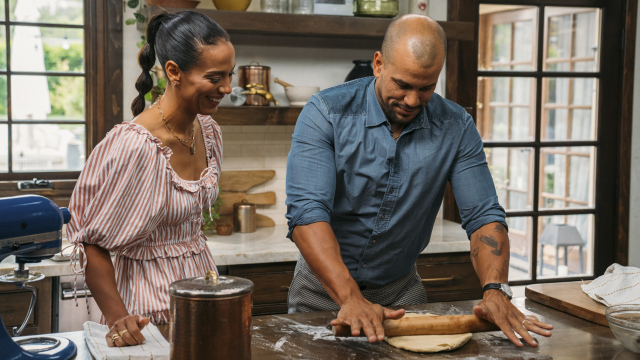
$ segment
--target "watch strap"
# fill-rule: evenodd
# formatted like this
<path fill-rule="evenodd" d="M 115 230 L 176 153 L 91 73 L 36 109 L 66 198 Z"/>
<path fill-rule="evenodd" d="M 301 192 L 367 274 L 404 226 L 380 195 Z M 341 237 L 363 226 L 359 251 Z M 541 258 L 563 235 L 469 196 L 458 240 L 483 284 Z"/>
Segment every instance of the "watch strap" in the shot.
<path fill-rule="evenodd" d="M 492 289 L 501 290 L 502 292 L 502 288 L 500 283 L 489 283 L 484 286 L 482 290 L 483 290 L 483 293 L 487 291 Z"/>

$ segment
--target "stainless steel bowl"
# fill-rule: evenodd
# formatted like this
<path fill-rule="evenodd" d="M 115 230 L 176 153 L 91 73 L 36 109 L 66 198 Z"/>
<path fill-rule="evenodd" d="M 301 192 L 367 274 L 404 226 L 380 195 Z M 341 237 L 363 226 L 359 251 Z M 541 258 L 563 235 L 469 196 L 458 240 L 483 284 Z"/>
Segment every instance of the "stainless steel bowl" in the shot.
<path fill-rule="evenodd" d="M 618 340 L 628 349 L 633 352 L 640 354 L 640 305 L 617 305 L 605 308 L 605 315 L 612 331 Z"/>

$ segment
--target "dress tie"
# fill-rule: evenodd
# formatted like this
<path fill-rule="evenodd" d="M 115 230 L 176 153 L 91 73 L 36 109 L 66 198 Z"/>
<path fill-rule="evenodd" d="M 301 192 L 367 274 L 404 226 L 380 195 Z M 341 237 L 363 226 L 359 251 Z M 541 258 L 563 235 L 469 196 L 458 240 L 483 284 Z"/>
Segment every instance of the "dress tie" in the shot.
<path fill-rule="evenodd" d="M 85 250 L 83 243 L 79 243 L 71 245 L 64 248 L 62 251 L 71 246 L 74 246 L 70 255 L 70 265 L 71 269 L 75 275 L 74 278 L 74 290 L 73 294 L 76 307 L 78 307 L 77 294 L 77 275 L 82 273 L 83 277 L 83 285 L 85 292 L 85 301 L 87 309 L 88 314 L 90 314 L 90 311 L 88 303 L 87 289 L 85 275 L 84 277 L 87 264 L 87 258 Z M 76 269 L 77 261 L 77 257 L 78 253 L 82 253 L 82 266 L 79 272 Z"/>

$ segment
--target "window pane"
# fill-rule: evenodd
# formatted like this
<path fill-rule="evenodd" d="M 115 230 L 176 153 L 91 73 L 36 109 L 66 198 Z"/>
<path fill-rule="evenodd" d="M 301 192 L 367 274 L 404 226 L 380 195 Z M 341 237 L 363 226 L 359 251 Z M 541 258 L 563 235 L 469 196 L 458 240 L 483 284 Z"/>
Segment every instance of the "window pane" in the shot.
<path fill-rule="evenodd" d="M 542 80 L 544 85 L 543 106 L 547 109 L 543 112 L 541 140 L 596 140 L 596 103 L 595 99 L 598 89 L 598 80 L 591 78 L 546 78 Z"/>
<path fill-rule="evenodd" d="M 492 39 L 493 43 L 493 51 L 492 62 L 505 63 L 510 62 L 511 58 L 511 23 L 502 24 L 494 25 L 492 33 L 493 33 Z"/>
<path fill-rule="evenodd" d="M 539 246 L 537 270 L 539 278 L 570 276 L 581 274 L 592 275 L 593 253 L 593 238 L 594 216 L 590 214 L 583 215 L 563 215 L 540 217 L 538 230 L 539 236 Z"/>
<path fill-rule="evenodd" d="M 564 16 L 554 16 L 549 18 L 548 23 L 548 50 L 547 59 L 562 58 L 569 58 L 570 56 L 572 18 L 569 14 Z"/>
<path fill-rule="evenodd" d="M 7 60 L 6 41 L 6 29 L 4 26 L 0 26 L 0 70 L 6 70 L 7 68 Z"/>
<path fill-rule="evenodd" d="M 8 125 L 4 124 L 0 124 L 0 172 L 8 172 L 8 147 L 9 149 L 8 140 Z"/>
<path fill-rule="evenodd" d="M 600 33 L 600 10 L 595 8 L 545 7 L 546 26 L 545 30 L 546 40 L 546 50 L 545 69 L 551 71 L 567 71 L 590 72 L 598 71 L 597 65 Z"/>
<path fill-rule="evenodd" d="M 531 259 L 530 261 L 531 251 L 533 222 L 531 217 L 507 217 L 506 220 L 509 227 L 510 251 L 509 281 L 522 280 L 527 280 L 531 278 L 530 269 Z"/>
<path fill-rule="evenodd" d="M 480 70 L 507 70 L 530 71 L 535 70 L 537 46 L 536 45 L 537 33 L 538 7 L 534 6 L 480 4 L 479 40 L 478 65 Z"/>
<path fill-rule="evenodd" d="M 533 105 L 535 101 L 535 79 L 531 78 L 509 77 L 483 77 L 479 79 L 478 101 L 482 106 L 477 113 L 478 118 L 477 125 L 478 129 L 484 141 L 534 141 L 534 125 L 535 117 L 533 113 Z"/>
<path fill-rule="evenodd" d="M 84 77 L 47 77 L 43 76 L 13 75 L 12 80 L 12 119 L 17 120 L 71 120 L 84 121 L 84 110 L 85 100 Z"/>
<path fill-rule="evenodd" d="M 8 116 L 7 95 L 7 76 L 5 75 L 0 75 L 0 121 L 4 121 L 8 120 Z"/>
<path fill-rule="evenodd" d="M 595 176 L 594 171 L 595 147 L 546 147 L 541 149 L 541 168 L 542 180 L 540 186 L 540 208 L 549 209 L 594 207 L 594 184 Z"/>
<path fill-rule="evenodd" d="M 485 148 L 485 152 L 489 168 L 493 178 L 498 195 L 499 202 L 505 209 L 512 210 L 530 210 L 532 207 L 532 182 L 530 169 L 533 162 L 533 150 L 529 148 Z"/>
<path fill-rule="evenodd" d="M 13 170 L 17 172 L 24 171 L 64 171 L 81 170 L 85 160 L 85 125 L 41 124 L 33 125 L 12 125 Z"/>
<path fill-rule="evenodd" d="M 0 3 L 0 21 L 5 21 L 5 3 L 6 2 L 2 1 Z"/>
<path fill-rule="evenodd" d="M 514 23 L 514 47 L 513 60 L 519 62 L 523 61 L 531 63 L 533 59 L 532 56 L 533 42 L 533 21 L 529 20 L 530 21 L 519 21 Z M 529 67 L 533 70 L 530 64 Z"/>
<path fill-rule="evenodd" d="M 594 11 L 584 13 L 578 13 L 575 17 L 575 36 L 573 46 L 573 52 L 575 57 L 594 57 L 598 47 L 596 36 L 597 27 L 596 20 L 596 12 Z"/>
<path fill-rule="evenodd" d="M 79 29 L 51 28 L 30 26 L 12 26 L 11 57 L 13 71 L 36 72 L 52 71 L 67 72 L 84 72 L 84 37 L 83 30 Z"/>
<path fill-rule="evenodd" d="M 84 22 L 83 12 L 84 14 L 83 4 L 83 0 L 10 0 L 10 20 L 24 22 L 35 22 L 48 23 L 67 24 L 82 25 Z"/>

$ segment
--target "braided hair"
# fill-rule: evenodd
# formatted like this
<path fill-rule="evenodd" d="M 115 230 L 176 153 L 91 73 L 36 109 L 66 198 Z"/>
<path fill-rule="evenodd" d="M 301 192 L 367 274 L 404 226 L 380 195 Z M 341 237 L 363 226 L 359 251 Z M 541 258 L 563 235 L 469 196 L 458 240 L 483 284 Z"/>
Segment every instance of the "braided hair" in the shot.
<path fill-rule="evenodd" d="M 198 62 L 202 53 L 202 47 L 206 45 L 216 45 L 222 40 L 229 42 L 230 38 L 227 32 L 210 18 L 200 13 L 192 11 L 184 11 L 173 14 L 163 11 L 151 17 L 147 29 L 146 38 L 147 42 L 140 51 L 138 55 L 138 62 L 143 71 L 136 81 L 135 87 L 139 94 L 133 101 L 131 107 L 134 117 L 140 114 L 145 109 L 145 101 L 144 97 L 153 87 L 153 82 L 150 73 L 157 57 L 166 75 L 165 65 L 169 61 L 174 61 L 183 72 L 187 72 L 194 65 Z"/>

